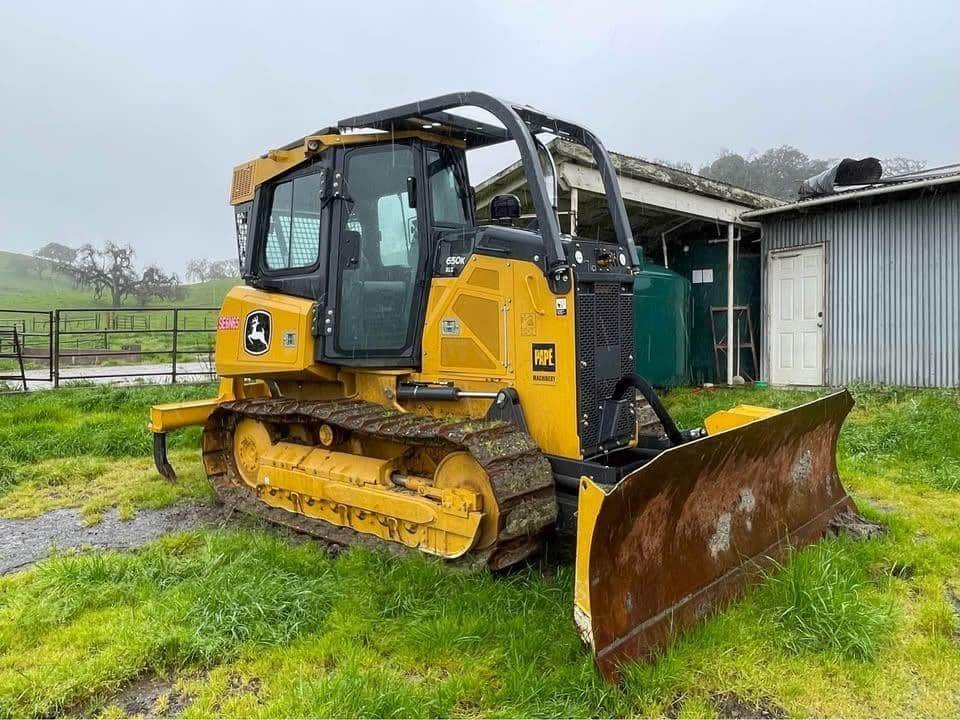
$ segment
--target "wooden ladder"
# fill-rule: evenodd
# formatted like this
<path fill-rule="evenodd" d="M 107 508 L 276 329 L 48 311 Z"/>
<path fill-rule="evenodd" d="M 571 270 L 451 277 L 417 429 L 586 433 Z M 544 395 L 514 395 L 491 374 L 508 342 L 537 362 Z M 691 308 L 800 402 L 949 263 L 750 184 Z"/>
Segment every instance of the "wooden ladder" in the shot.
<path fill-rule="evenodd" d="M 734 313 L 735 337 L 734 376 L 739 375 L 749 382 L 759 378 L 759 369 L 758 358 L 755 344 L 751 312 L 748 305 L 735 305 L 733 309 Z M 725 336 L 718 338 L 716 320 L 717 314 L 726 316 L 727 306 L 710 306 L 711 328 L 715 361 L 715 371 L 718 382 L 725 382 L 725 375 L 720 365 L 721 353 L 729 352 L 727 339 Z M 752 377 L 743 371 L 740 365 L 740 356 L 743 349 L 750 349 L 752 361 L 751 371 L 756 377 Z M 746 343 L 741 337 L 740 322 L 742 318 L 746 321 L 747 333 Z"/>

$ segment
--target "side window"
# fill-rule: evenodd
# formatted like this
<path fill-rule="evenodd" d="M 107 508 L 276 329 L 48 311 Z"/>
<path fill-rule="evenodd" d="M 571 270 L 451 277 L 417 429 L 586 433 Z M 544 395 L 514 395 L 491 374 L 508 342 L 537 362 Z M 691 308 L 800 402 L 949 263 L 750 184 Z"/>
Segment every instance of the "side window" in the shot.
<path fill-rule="evenodd" d="M 418 254 L 416 250 L 417 233 L 416 210 L 409 207 L 407 191 L 399 194 L 386 195 L 379 198 L 377 208 L 378 229 L 380 234 L 379 252 L 381 266 L 392 266 L 413 267 L 416 263 Z"/>
<path fill-rule="evenodd" d="M 448 152 L 441 153 L 437 149 L 429 148 L 426 154 L 429 184 L 434 222 L 445 225 L 462 226 L 468 222 L 465 210 L 465 192 L 455 168 L 453 161 Z"/>
<path fill-rule="evenodd" d="M 322 172 L 295 178 L 274 187 L 270 213 L 265 253 L 265 261 L 268 269 L 278 270 L 311 266 L 317 261 L 319 249 L 320 217 Z"/>

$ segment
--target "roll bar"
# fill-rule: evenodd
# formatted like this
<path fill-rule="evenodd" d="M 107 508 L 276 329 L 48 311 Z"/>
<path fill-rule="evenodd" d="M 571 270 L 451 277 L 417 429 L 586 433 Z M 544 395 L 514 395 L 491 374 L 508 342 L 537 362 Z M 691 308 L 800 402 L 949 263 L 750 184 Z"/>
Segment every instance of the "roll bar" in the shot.
<path fill-rule="evenodd" d="M 517 143 L 539 226 L 545 245 L 547 276 L 557 282 L 568 270 L 558 219 L 550 202 L 545 180 L 537 155 L 533 133 L 547 132 L 575 141 L 590 150 L 601 175 L 617 241 L 634 269 L 641 268 L 614 167 L 608 153 L 597 137 L 584 127 L 545 114 L 531 107 L 508 102 L 484 93 L 471 91 L 444 95 L 376 112 L 343 119 L 338 124 L 339 128 L 366 128 L 393 130 L 398 123 L 415 119 L 433 120 L 464 132 L 469 146 L 478 147 L 512 139 Z M 505 130 L 444 112 L 456 107 L 475 107 L 489 112 L 503 124 Z"/>

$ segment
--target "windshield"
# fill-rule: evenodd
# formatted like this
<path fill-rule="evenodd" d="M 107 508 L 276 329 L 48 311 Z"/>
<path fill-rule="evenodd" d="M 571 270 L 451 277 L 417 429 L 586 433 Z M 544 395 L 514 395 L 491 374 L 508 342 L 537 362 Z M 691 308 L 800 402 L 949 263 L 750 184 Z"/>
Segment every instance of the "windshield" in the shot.
<path fill-rule="evenodd" d="M 434 224 L 459 227 L 469 224 L 467 185 L 462 179 L 462 173 L 456 163 L 455 155 L 447 148 L 427 148 L 426 153 L 428 179 Z"/>

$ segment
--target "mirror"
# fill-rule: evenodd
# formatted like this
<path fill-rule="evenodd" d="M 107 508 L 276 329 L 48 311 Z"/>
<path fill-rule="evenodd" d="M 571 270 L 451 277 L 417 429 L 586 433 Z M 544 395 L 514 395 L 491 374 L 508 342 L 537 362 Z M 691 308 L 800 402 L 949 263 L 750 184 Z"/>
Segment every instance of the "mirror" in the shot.
<path fill-rule="evenodd" d="M 491 202 L 490 207 L 490 215 L 493 220 L 499 222 L 511 221 L 520 217 L 521 213 L 521 206 L 519 198 L 515 195 L 511 194 L 502 194 L 494 197 Z"/>

